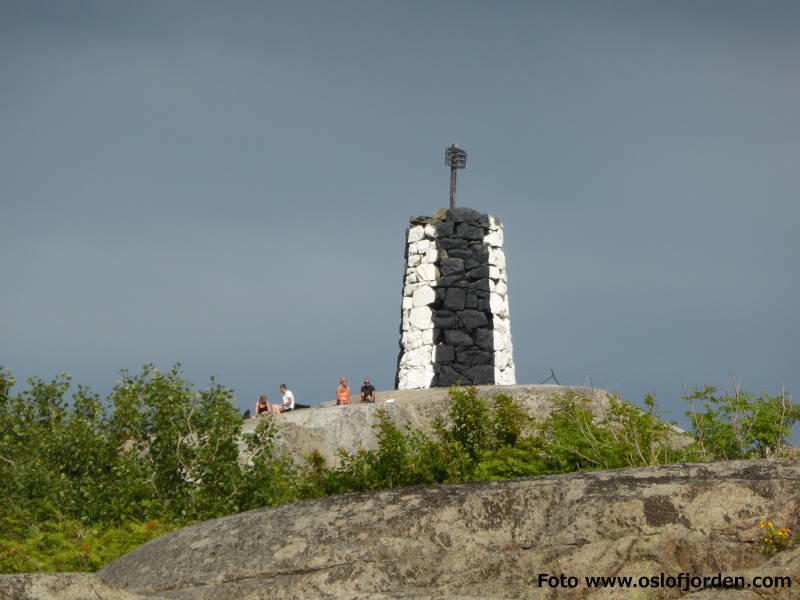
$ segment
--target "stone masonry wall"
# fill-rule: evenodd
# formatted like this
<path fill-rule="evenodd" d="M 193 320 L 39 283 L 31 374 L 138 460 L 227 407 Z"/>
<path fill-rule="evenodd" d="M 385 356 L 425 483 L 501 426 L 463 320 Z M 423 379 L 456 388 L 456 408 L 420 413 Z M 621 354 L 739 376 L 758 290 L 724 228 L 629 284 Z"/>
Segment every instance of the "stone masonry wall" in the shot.
<path fill-rule="evenodd" d="M 403 290 L 400 349 L 396 381 L 396 389 L 417 389 L 448 386 L 459 381 L 463 384 L 489 384 L 510 385 L 515 383 L 508 300 L 502 224 L 499 220 L 468 208 L 438 210 L 433 217 L 411 217 L 406 239 L 406 262 Z"/>

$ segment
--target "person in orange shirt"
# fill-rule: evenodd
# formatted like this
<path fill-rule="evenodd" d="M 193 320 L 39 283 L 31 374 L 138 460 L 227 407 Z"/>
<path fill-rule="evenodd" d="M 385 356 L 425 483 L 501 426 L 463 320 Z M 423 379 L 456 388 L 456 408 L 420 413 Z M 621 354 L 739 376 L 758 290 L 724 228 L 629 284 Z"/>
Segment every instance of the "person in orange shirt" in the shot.
<path fill-rule="evenodd" d="M 344 377 L 340 377 L 340 384 L 337 388 L 337 405 L 347 405 L 350 403 L 350 399 L 351 391 L 348 385 L 348 380 Z"/>

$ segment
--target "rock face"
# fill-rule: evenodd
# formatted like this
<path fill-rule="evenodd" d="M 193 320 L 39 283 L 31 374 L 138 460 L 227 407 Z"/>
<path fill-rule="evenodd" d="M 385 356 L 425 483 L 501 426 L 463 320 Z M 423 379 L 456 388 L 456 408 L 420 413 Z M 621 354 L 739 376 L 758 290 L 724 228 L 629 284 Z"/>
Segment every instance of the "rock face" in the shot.
<path fill-rule="evenodd" d="M 417 429 L 429 430 L 433 419 L 448 414 L 447 388 L 434 388 L 425 390 L 381 391 L 376 393 L 376 404 L 359 404 L 357 398 L 351 398 L 351 405 L 333 406 L 328 403 L 320 407 L 298 410 L 282 414 L 277 417 L 280 427 L 280 444 L 299 460 L 316 450 L 332 464 L 338 464 L 337 448 L 343 448 L 353 452 L 360 447 L 370 450 L 377 449 L 377 443 L 372 425 L 378 422 L 378 409 L 388 410 L 398 423 L 408 423 Z M 522 403 L 531 415 L 542 417 L 550 413 L 551 397 L 577 393 L 592 400 L 591 407 L 596 413 L 601 411 L 608 405 L 605 391 L 588 388 L 551 385 L 527 385 L 499 386 L 476 386 L 482 397 L 490 398 L 499 393 L 511 395 Z M 257 424 L 259 419 L 250 419 L 243 424 L 244 431 L 252 430 Z"/>
<path fill-rule="evenodd" d="M 41 573 L 37 574 L 9 575 L 0 575 L 0 600 L 146 600 L 143 596 L 127 592 L 104 582 L 94 574 L 86 573 Z"/>
<path fill-rule="evenodd" d="M 185 528 L 144 545 L 110 564 L 98 576 L 109 584 L 146 597 L 194 600 L 350 598 L 679 598 L 686 592 L 674 589 L 627 590 L 587 589 L 582 578 L 596 575 L 641 576 L 738 574 L 793 576 L 792 589 L 758 590 L 778 598 L 797 598 L 800 591 L 800 549 L 767 560 L 761 552 L 759 521 L 767 517 L 777 524 L 796 524 L 800 515 L 800 460 L 781 461 L 749 461 L 643 468 L 553 476 L 500 482 L 434 486 L 340 496 L 253 511 Z M 539 573 L 579 577 L 581 584 L 574 589 L 538 586 Z M 689 598 L 752 598 L 752 591 L 707 591 Z"/>
<path fill-rule="evenodd" d="M 412 217 L 406 236 L 406 266 L 403 284 L 400 349 L 395 387 L 402 390 L 447 386 L 457 383 L 510 385 L 516 383 L 511 339 L 502 223 L 493 217 L 467 208 L 439 210 L 433 217 Z"/>
<path fill-rule="evenodd" d="M 60 574 L 0 576 L 0 600 L 75 600 L 79 598 L 136 600 L 399 599 L 624 599 L 746 600 L 762 598 L 800 599 L 800 547 L 767 559 L 762 553 L 760 519 L 771 519 L 778 526 L 796 526 L 800 520 L 800 459 L 726 462 L 627 469 L 481 483 L 433 486 L 339 496 L 252 511 L 188 527 L 159 538 L 119 558 L 96 575 Z M 734 590 L 658 588 L 587 588 L 584 576 L 658 577 L 738 575 L 751 585 L 756 577 L 786 577 L 781 587 Z M 539 575 L 579 578 L 575 588 L 539 585 Z"/>

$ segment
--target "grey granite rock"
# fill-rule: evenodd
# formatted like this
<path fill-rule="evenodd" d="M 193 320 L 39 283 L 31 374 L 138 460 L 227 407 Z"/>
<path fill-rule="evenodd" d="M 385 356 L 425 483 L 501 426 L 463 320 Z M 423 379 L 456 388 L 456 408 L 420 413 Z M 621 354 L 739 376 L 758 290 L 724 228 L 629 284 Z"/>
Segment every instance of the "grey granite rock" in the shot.
<path fill-rule="evenodd" d="M 795 523 L 800 509 L 800 460 L 761 460 L 653 467 L 520 479 L 500 482 L 431 486 L 333 497 L 253 511 L 192 526 L 164 536 L 121 557 L 98 574 L 104 581 L 137 594 L 182 600 L 398 598 L 479 598 L 590 599 L 679 598 L 685 593 L 672 589 L 630 590 L 587 588 L 583 583 L 574 589 L 538 587 L 538 574 L 597 575 L 641 576 L 662 573 L 712 574 L 716 573 L 787 574 L 795 579 L 793 589 L 772 590 L 771 598 L 797 599 L 800 550 L 769 560 L 761 553 L 759 520 L 767 516 L 780 523 Z M 751 598 L 748 591 L 706 591 L 684 596 L 688 599 Z"/>
<path fill-rule="evenodd" d="M 34 574 L 0 575 L 0 600 L 159 600 L 159 597 L 149 593 L 141 595 L 133 592 L 123 590 L 104 581 L 93 573 L 36 573 Z"/>

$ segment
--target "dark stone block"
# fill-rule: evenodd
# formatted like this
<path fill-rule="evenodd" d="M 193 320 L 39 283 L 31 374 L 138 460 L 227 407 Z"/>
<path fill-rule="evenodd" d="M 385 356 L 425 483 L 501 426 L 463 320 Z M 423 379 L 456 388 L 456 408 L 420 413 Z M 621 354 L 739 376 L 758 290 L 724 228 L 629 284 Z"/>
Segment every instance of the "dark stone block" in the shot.
<path fill-rule="evenodd" d="M 433 217 L 423 216 L 411 216 L 409 222 L 413 225 L 424 225 L 430 223 Z"/>
<path fill-rule="evenodd" d="M 433 331 L 433 344 L 438 344 L 442 341 L 443 337 L 443 330 L 440 328 L 434 328 Z"/>
<path fill-rule="evenodd" d="M 472 209 L 464 207 L 456 207 L 458 208 L 448 209 L 446 213 L 447 217 L 447 220 L 457 223 L 468 222 L 477 222 L 486 215 Z"/>
<path fill-rule="evenodd" d="M 444 288 L 449 287 L 455 284 L 462 279 L 462 275 L 452 275 L 450 276 L 442 277 L 437 280 L 437 288 Z"/>
<path fill-rule="evenodd" d="M 465 308 L 465 292 L 462 288 L 456 287 L 451 287 L 446 289 L 446 294 L 444 300 L 444 308 L 452 310 L 461 310 Z"/>
<path fill-rule="evenodd" d="M 453 248 L 447 251 L 448 257 L 455 258 L 460 258 L 465 260 L 465 266 L 468 259 L 474 262 L 473 254 L 474 253 L 467 249 Z"/>
<path fill-rule="evenodd" d="M 449 365 L 443 365 L 440 369 L 439 373 L 436 376 L 436 387 L 448 387 L 460 383 L 462 384 L 469 383 L 465 376 L 454 369 Z"/>
<path fill-rule="evenodd" d="M 458 320 L 455 314 L 449 311 L 441 310 L 434 313 L 432 320 L 435 327 L 446 329 L 451 329 L 457 325 Z M 445 315 L 442 313 L 448 313 Z"/>
<path fill-rule="evenodd" d="M 477 248 L 469 250 L 469 260 L 465 259 L 465 268 L 470 269 L 482 266 L 488 266 L 489 262 L 489 254 L 487 249 L 482 245 Z"/>
<path fill-rule="evenodd" d="M 454 347 L 442 344 L 440 344 L 435 347 L 435 363 L 438 364 L 448 363 L 453 361 L 455 356 Z"/>
<path fill-rule="evenodd" d="M 489 278 L 489 266 L 482 266 L 470 270 L 467 275 L 475 279 L 485 279 Z"/>
<path fill-rule="evenodd" d="M 489 283 L 488 279 L 479 279 L 475 280 L 470 280 L 468 284 L 464 286 L 473 291 L 484 290 L 488 291 L 489 287 Z"/>
<path fill-rule="evenodd" d="M 444 336 L 446 344 L 453 346 L 472 346 L 473 342 L 472 337 L 463 331 L 455 330 L 444 330 Z"/>
<path fill-rule="evenodd" d="M 494 337 L 491 329 L 482 329 L 484 328 L 475 330 L 472 336 L 475 342 L 475 345 L 482 350 L 489 352 L 494 352 Z"/>
<path fill-rule="evenodd" d="M 467 271 L 482 267 L 488 266 L 487 261 L 476 258 L 472 253 L 468 257 L 464 258 L 464 266 Z"/>
<path fill-rule="evenodd" d="M 483 228 L 471 225 L 467 223 L 459 223 L 456 227 L 455 232 L 455 236 L 469 240 L 483 240 L 484 234 Z"/>
<path fill-rule="evenodd" d="M 458 318 L 466 329 L 474 329 L 488 326 L 489 322 L 486 316 L 482 311 L 474 310 L 464 310 L 458 313 Z M 475 298 L 476 303 L 477 305 L 477 298 Z"/>
<path fill-rule="evenodd" d="M 475 224 L 483 228 L 488 229 L 490 225 L 490 222 L 489 215 L 485 214 L 481 214 L 481 216 L 475 222 Z"/>
<path fill-rule="evenodd" d="M 439 260 L 441 273 L 445 276 L 462 274 L 464 271 L 463 260 L 458 258 L 444 258 Z M 488 277 L 488 270 L 487 275 Z"/>
<path fill-rule="evenodd" d="M 438 287 L 435 289 L 436 297 L 437 301 L 443 303 L 445 298 L 446 290 L 446 289 Z"/>
<path fill-rule="evenodd" d="M 484 298 L 479 297 L 478 304 L 478 309 L 485 312 L 490 313 L 491 311 L 490 302 L 488 296 Z"/>
<path fill-rule="evenodd" d="M 482 250 L 488 251 L 486 244 L 482 240 L 468 240 L 468 249 L 476 252 Z"/>
<path fill-rule="evenodd" d="M 449 253 L 451 250 L 455 249 L 467 251 L 468 249 L 468 245 L 466 240 L 458 238 L 439 238 L 438 241 L 439 247 Z"/>
<path fill-rule="evenodd" d="M 465 299 L 465 308 L 470 309 L 477 309 L 478 305 L 478 296 L 473 293 L 467 292 Z"/>
<path fill-rule="evenodd" d="M 436 233 L 439 238 L 452 236 L 454 232 L 454 222 L 444 222 L 440 221 L 433 223 Z"/>
<path fill-rule="evenodd" d="M 488 352 L 475 349 L 469 349 L 465 350 L 460 350 L 456 352 L 456 362 L 467 367 L 473 367 L 479 365 L 493 366 L 493 355 Z"/>
<path fill-rule="evenodd" d="M 463 374 L 475 385 L 486 384 L 494 384 L 494 365 L 477 365 L 465 370 Z"/>

